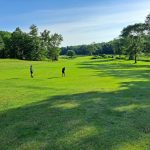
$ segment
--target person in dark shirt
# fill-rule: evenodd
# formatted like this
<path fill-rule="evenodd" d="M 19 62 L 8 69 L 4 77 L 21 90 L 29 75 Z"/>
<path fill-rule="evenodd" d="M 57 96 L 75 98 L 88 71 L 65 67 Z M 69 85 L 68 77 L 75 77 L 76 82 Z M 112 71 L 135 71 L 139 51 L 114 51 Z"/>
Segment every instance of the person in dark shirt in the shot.
<path fill-rule="evenodd" d="M 62 70 L 62 77 L 65 77 L 65 67 L 63 67 Z"/>
<path fill-rule="evenodd" d="M 32 79 L 33 77 L 33 68 L 31 64 L 30 66 L 30 75 Z"/>

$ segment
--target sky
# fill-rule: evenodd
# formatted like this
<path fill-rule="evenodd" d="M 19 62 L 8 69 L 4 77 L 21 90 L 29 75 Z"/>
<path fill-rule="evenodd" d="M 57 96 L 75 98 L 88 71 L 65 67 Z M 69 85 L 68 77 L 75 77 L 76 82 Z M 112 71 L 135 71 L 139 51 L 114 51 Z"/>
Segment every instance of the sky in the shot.
<path fill-rule="evenodd" d="M 94 42 L 98 43 L 102 42 L 106 42 L 118 37 L 122 29 L 127 26 L 136 23 L 140 23 L 144 22 L 146 17 L 150 12 L 150 0 L 0 0 L 0 30 L 6 31 L 10 31 L 10 32 L 14 31 L 16 27 L 20 27 L 24 32 L 29 32 L 29 27 L 33 24 L 37 25 L 39 29 L 39 32 L 41 32 L 45 29 L 49 30 L 53 33 L 57 33 L 62 34 L 64 40 L 61 46 L 79 45 L 84 44 L 89 44 Z"/>

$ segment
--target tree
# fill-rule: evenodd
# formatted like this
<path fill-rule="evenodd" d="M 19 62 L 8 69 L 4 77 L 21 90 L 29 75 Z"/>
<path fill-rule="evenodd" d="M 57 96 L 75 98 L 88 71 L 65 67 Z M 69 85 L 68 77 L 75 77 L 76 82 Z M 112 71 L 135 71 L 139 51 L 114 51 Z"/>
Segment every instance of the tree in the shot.
<path fill-rule="evenodd" d="M 124 39 L 122 38 L 117 38 L 119 39 L 115 39 L 111 42 L 113 50 L 114 50 L 114 54 L 120 55 L 118 56 L 121 57 L 121 56 L 124 52 Z"/>
<path fill-rule="evenodd" d="M 150 25 L 150 12 L 146 18 L 145 23 L 146 21 L 146 24 Z"/>
<path fill-rule="evenodd" d="M 150 53 L 150 12 L 146 18 L 145 22 L 147 26 L 146 31 L 144 45 L 144 52 L 146 53 Z"/>
<path fill-rule="evenodd" d="M 89 45 L 88 44 L 87 49 L 89 53 L 89 55 L 93 55 L 96 50 L 96 48 L 95 43 L 93 43 Z"/>
<path fill-rule="evenodd" d="M 58 58 L 60 51 L 59 46 L 63 40 L 63 39 L 62 35 L 56 33 L 51 35 L 50 36 L 50 31 L 46 30 L 45 30 L 41 33 L 42 45 L 44 48 L 47 54 L 47 57 L 54 61 L 54 60 L 58 60 Z"/>
<path fill-rule="evenodd" d="M 2 31 L 0 31 L 0 57 L 5 58 L 15 58 L 19 59 L 36 60 L 41 60 L 46 58 L 50 58 L 53 60 L 58 60 L 59 53 L 60 51 L 59 47 L 63 39 L 62 36 L 56 33 L 51 35 L 50 32 L 51 31 L 45 30 L 39 35 L 38 33 L 38 29 L 36 25 L 32 25 L 30 28 L 30 32 L 28 33 L 22 32 L 20 28 L 18 26 L 13 33 Z"/>
<path fill-rule="evenodd" d="M 50 31 L 46 30 L 44 30 L 41 34 L 41 40 L 42 38 L 43 42 L 48 43 L 48 42 L 50 38 Z"/>
<path fill-rule="evenodd" d="M 148 25 L 140 23 L 138 24 L 130 25 L 123 29 L 122 32 L 121 36 L 126 39 L 127 39 L 128 43 L 128 46 L 127 51 L 129 55 L 129 58 L 133 58 L 131 57 L 133 56 L 136 64 L 137 62 L 137 57 L 139 53 L 143 50 L 143 37 L 145 30 L 147 26 Z"/>
<path fill-rule="evenodd" d="M 38 30 L 37 26 L 33 25 L 30 27 L 30 31 L 29 34 L 32 40 L 32 42 L 30 44 L 32 50 L 31 53 L 31 59 L 34 60 L 42 60 L 45 56 L 45 50 L 42 46 L 42 42 L 39 36 L 38 35 Z"/>
<path fill-rule="evenodd" d="M 41 38 L 42 42 L 40 43 L 43 45 L 41 45 L 44 52 L 45 52 L 45 55 L 47 58 L 48 54 L 48 49 L 50 37 L 50 31 L 46 30 L 45 30 L 41 33 Z"/>
<path fill-rule="evenodd" d="M 11 33 L 9 32 L 4 31 L 0 31 L 1 43 L 1 52 L 0 57 L 3 58 L 9 58 L 10 56 L 10 43 Z"/>
<path fill-rule="evenodd" d="M 37 26 L 33 24 L 33 25 L 30 26 L 30 30 L 29 35 L 31 35 L 33 37 L 37 37 L 38 35 L 38 30 Z"/>
<path fill-rule="evenodd" d="M 69 55 L 72 59 L 73 56 L 75 56 L 75 51 L 71 50 L 68 50 L 67 55 L 68 57 Z"/>
<path fill-rule="evenodd" d="M 63 40 L 63 39 L 62 35 L 56 33 L 50 36 L 52 37 L 49 38 L 48 45 L 48 59 L 49 57 L 52 61 L 57 60 L 58 60 L 58 55 L 59 57 L 60 50 L 59 46 Z"/>
<path fill-rule="evenodd" d="M 114 54 L 114 52 L 111 42 L 107 42 L 109 43 L 102 43 L 102 47 L 101 45 L 102 51 L 101 50 L 102 54 Z"/>
<path fill-rule="evenodd" d="M 0 34 L 0 57 L 3 57 L 4 44 L 4 42 Z"/>
<path fill-rule="evenodd" d="M 144 41 L 144 46 L 143 51 L 145 54 L 149 54 L 150 52 L 150 36 L 145 36 Z"/>
<path fill-rule="evenodd" d="M 4 47 L 4 42 L 0 34 L 0 49 L 1 51 Z"/>
<path fill-rule="evenodd" d="M 23 55 L 23 47 L 22 47 L 25 43 L 23 41 L 23 35 L 22 37 L 23 33 L 19 27 L 16 28 L 16 29 L 12 34 L 10 42 L 11 42 L 10 52 L 10 56 L 11 58 L 15 58 L 22 59 Z"/>
<path fill-rule="evenodd" d="M 34 25 L 33 24 L 30 28 L 30 32 L 29 34 L 22 32 L 20 28 L 16 28 L 16 29 L 12 34 L 11 39 L 10 56 L 12 58 L 24 59 L 33 60 L 42 60 L 45 56 L 45 51 L 43 49 L 42 45 L 42 41 L 38 35 L 38 28 Z"/>

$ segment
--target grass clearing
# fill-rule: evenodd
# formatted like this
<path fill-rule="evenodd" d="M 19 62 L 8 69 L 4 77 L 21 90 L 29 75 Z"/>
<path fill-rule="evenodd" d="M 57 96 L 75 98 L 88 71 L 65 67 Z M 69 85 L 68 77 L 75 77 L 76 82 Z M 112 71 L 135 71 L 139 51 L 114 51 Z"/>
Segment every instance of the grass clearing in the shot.
<path fill-rule="evenodd" d="M 117 60 L 108 59 L 92 60 L 88 57 L 80 57 L 73 59 L 61 59 L 57 62 L 37 62 L 13 60 L 0 60 L 0 69 L 1 67 L 0 77 L 0 149 L 4 150 L 8 149 L 15 150 L 26 150 L 24 149 L 33 150 L 49 149 L 56 150 L 109 150 L 146 150 L 150 149 L 150 66 L 150 62 L 144 62 L 140 61 L 136 64 L 133 64 L 133 61 Z M 29 68 L 30 64 L 33 64 L 34 74 L 34 78 L 30 79 Z M 61 68 L 65 66 L 66 68 L 66 78 L 61 78 Z"/>

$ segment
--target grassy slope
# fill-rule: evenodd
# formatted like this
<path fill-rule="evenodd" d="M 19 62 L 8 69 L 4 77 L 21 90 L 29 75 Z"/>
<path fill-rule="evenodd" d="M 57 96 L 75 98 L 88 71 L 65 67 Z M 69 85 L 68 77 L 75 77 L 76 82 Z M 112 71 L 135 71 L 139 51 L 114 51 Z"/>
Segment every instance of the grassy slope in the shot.
<path fill-rule="evenodd" d="M 0 116 L 0 149 L 21 149 L 36 150 L 40 149 L 69 150 L 77 150 L 81 149 L 85 150 L 97 150 L 101 149 L 108 150 L 127 150 L 125 149 L 145 150 L 150 149 L 150 79 L 150 62 L 139 62 L 135 66 L 132 61 L 122 61 L 102 60 L 92 60 L 88 57 L 82 57 L 71 60 L 61 60 L 58 62 L 35 62 L 12 60 L 0 60 Z M 35 78 L 31 79 L 29 75 L 29 66 L 32 62 L 35 74 Z M 66 68 L 66 78 L 61 78 L 61 69 L 64 65 Z"/>

